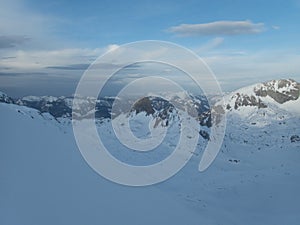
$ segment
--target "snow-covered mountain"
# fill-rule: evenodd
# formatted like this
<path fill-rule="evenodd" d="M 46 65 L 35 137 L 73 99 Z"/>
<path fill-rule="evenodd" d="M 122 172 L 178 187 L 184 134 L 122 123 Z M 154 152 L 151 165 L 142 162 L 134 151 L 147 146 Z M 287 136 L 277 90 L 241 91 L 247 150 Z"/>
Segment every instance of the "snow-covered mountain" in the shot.
<path fill-rule="evenodd" d="M 56 118 L 64 117 L 71 118 L 72 114 L 73 97 L 67 97 L 61 96 L 63 97 L 43 96 L 29 96 L 14 100 L 14 103 L 20 105 L 29 107 L 34 108 L 38 110 L 43 113 L 48 112 Z M 102 98 L 98 100 L 94 98 L 84 98 L 81 103 L 80 108 L 86 110 L 87 115 L 91 111 L 96 114 L 96 117 L 101 118 L 106 118 L 110 117 L 110 111 L 114 98 L 105 97 L 107 98 Z M 92 101 L 96 103 L 96 109 L 89 109 L 88 107 Z"/>
<path fill-rule="evenodd" d="M 0 102 L 9 103 L 13 103 L 14 102 L 12 98 L 11 98 L 6 94 L 0 91 Z"/>
<path fill-rule="evenodd" d="M 34 96 L 28 96 L 17 99 L 13 99 L 1 92 L 0 95 L 0 102 L 11 103 L 36 109 L 43 113 L 48 113 L 57 118 L 72 118 L 73 97 Z M 74 107 L 73 110 L 83 117 L 89 118 L 94 113 L 96 118 L 107 118 L 114 117 L 126 109 L 125 108 L 134 104 L 130 99 L 120 99 L 113 97 L 102 97 L 97 99 L 90 97 L 80 98 L 76 98 L 78 106 Z M 208 102 L 204 96 L 192 96 L 194 95 L 184 96 L 187 94 L 180 93 L 176 93 L 169 96 L 171 100 L 191 114 L 196 110 L 197 114 L 195 117 L 203 118 L 203 125 L 209 126 L 209 123 L 204 121 L 208 115 L 209 107 Z M 149 96 L 151 108 L 155 108 L 158 110 L 162 110 L 162 108 L 170 107 L 171 104 L 162 98 Z M 121 108 L 115 111 L 116 115 L 112 115 L 111 112 L 114 101 L 119 101 Z M 143 102 L 139 102 L 141 107 Z M 95 108 L 90 107 L 95 105 Z"/>
<path fill-rule="evenodd" d="M 227 118 L 230 123 L 230 128 L 227 134 L 230 140 L 242 142 L 255 146 L 260 149 L 264 147 L 260 145 L 272 146 L 276 145 L 281 148 L 285 148 L 285 143 L 299 138 L 300 133 L 297 127 L 300 125 L 300 84 L 293 80 L 289 79 L 282 79 L 280 80 L 273 80 L 263 83 L 255 84 L 235 91 L 225 96 L 225 103 L 224 107 L 227 115 Z"/>
<path fill-rule="evenodd" d="M 251 109 L 272 108 L 276 107 L 292 113 L 296 113 L 300 114 L 300 84 L 295 81 L 291 79 L 281 79 L 279 80 L 273 80 L 263 83 L 261 83 L 242 88 L 232 93 L 225 97 L 226 109 L 230 111 L 243 111 L 243 109 L 247 108 Z"/>
<path fill-rule="evenodd" d="M 293 124 L 300 114 L 300 84 L 291 79 L 283 79 L 279 80 L 274 80 L 245 87 L 231 93 L 225 96 L 225 105 L 222 106 L 226 112 L 231 127 L 236 127 L 230 130 L 237 130 L 238 140 L 245 132 L 240 129 L 249 130 L 259 128 L 259 130 L 249 135 L 241 141 L 251 143 L 256 142 L 260 143 L 265 141 L 259 139 L 266 137 L 267 132 L 270 136 L 273 131 L 281 131 L 275 141 L 269 140 L 270 143 L 282 142 L 283 139 L 298 140 L 300 134 L 292 130 Z M 82 98 L 79 102 L 78 106 L 73 109 L 73 117 L 78 114 L 82 118 L 90 118 L 94 115 L 99 120 L 114 118 L 125 112 L 133 118 L 139 113 L 144 112 L 143 116 L 140 115 L 139 118 L 150 116 L 154 122 L 155 127 L 159 123 L 164 126 L 168 126 L 178 114 L 178 110 L 182 110 L 186 112 L 199 123 L 199 133 L 204 139 L 208 140 L 211 126 L 211 108 L 207 100 L 204 96 L 196 96 L 186 93 L 177 93 L 173 94 L 163 93 L 170 101 L 158 97 L 152 96 L 145 97 L 136 102 L 112 97 L 107 97 L 98 99 L 92 98 Z M 62 118 L 71 119 L 72 113 L 73 97 L 31 96 L 25 97 L 18 99 L 13 99 L 1 92 L 0 95 L 0 102 L 25 106 L 36 109 L 43 114 L 47 113 L 54 117 L 57 121 L 62 121 Z M 118 106 L 112 111 L 114 101 L 119 102 Z M 212 108 L 221 104 L 217 102 Z M 229 135 L 234 138 L 234 132 Z M 250 138 L 251 135 L 256 137 Z M 148 121 L 147 117 L 144 121 Z"/>
<path fill-rule="evenodd" d="M 111 154 L 123 162 L 139 165 L 148 165 L 166 158 L 177 144 L 180 131 L 180 119 L 179 112 L 174 105 L 178 103 L 198 125 L 200 136 L 197 146 L 191 159 L 183 169 L 172 178 L 164 182 L 150 187 L 134 188 L 121 186 L 106 180 L 92 171 L 85 162 L 76 146 L 70 122 L 71 115 L 72 98 L 60 97 L 26 97 L 22 99 L 13 99 L 1 92 L 0 97 L 0 185 L 0 224 L 79 224 L 185 224 L 226 225 L 297 224 L 300 220 L 299 212 L 300 168 L 300 142 L 299 83 L 292 80 L 276 80 L 239 89 L 225 96 L 225 109 L 228 121 L 224 140 L 221 150 L 213 164 L 203 173 L 198 172 L 198 165 L 204 149 L 209 139 L 210 129 L 210 109 L 205 98 L 178 94 L 169 97 L 174 100 L 174 104 L 158 97 L 148 96 L 132 104 L 133 108 L 123 115 L 129 118 L 132 131 L 138 138 L 147 138 L 149 134 L 147 124 L 168 129 L 163 143 L 154 151 L 143 153 L 129 150 L 117 141 L 110 119 L 114 98 L 87 100 L 97 102 L 96 109 L 85 108 L 82 114 L 87 115 L 99 111 L 96 122 L 99 135 L 105 145 L 110 147 Z M 116 110 L 113 119 L 121 115 L 123 107 Z M 80 104 L 90 105 L 84 98 Z M 197 115 L 190 113 L 196 108 Z"/>

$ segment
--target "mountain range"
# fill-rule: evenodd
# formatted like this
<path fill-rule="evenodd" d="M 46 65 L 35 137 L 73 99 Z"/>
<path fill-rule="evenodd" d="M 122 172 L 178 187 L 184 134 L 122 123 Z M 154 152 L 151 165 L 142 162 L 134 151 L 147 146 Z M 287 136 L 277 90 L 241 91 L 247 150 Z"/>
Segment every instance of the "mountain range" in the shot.
<path fill-rule="evenodd" d="M 80 112 L 78 119 L 88 119 L 95 115 L 98 134 L 113 156 L 125 163 L 136 165 L 150 165 L 167 157 L 178 143 L 180 133 L 181 111 L 187 112 L 186 116 L 197 125 L 199 137 L 196 150 L 191 152 L 192 157 L 183 169 L 166 181 L 149 187 L 135 188 L 114 184 L 95 173 L 85 162 L 76 146 L 71 123 L 73 97 L 32 96 L 14 99 L 1 92 L 0 97 L 0 139 L 0 224 L 17 224 L 21 221 L 25 224 L 99 224 L 185 224 L 232 225 L 236 224 L 253 225 L 270 224 L 274 225 L 297 224 L 300 220 L 299 212 L 300 166 L 300 83 L 290 79 L 280 79 L 252 85 L 224 95 L 224 101 L 220 100 L 220 96 L 214 97 L 214 105 L 210 106 L 205 96 L 194 96 L 188 93 L 173 93 L 169 98 L 173 101 L 150 95 L 129 104 L 121 104 L 119 108 L 114 109 L 114 101 L 123 101 L 114 97 L 96 98 L 84 98 L 80 104 L 84 109 L 75 108 L 75 113 Z M 163 141 L 154 151 L 144 152 L 132 151 L 120 143 L 110 122 L 121 117 L 129 119 L 130 128 L 137 138 L 145 139 L 151 137 L 151 129 L 168 129 Z M 210 167 L 201 174 L 198 170 L 198 165 L 204 150 L 210 139 L 212 125 L 211 110 L 215 107 L 221 107 L 226 114 L 227 124 L 224 139 L 219 153 Z M 90 108 L 95 102 L 96 108 Z"/>

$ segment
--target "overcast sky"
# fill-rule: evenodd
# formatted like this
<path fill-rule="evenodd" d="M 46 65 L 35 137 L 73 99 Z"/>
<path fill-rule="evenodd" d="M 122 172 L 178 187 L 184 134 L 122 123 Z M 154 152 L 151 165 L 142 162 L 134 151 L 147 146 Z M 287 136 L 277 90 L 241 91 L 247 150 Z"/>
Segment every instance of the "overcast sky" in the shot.
<path fill-rule="evenodd" d="M 230 0 L 218 1 L 187 0 L 145 1 L 139 0 L 129 1 L 97 0 L 74 1 L 60 0 L 45 1 L 35 0 L 2 0 L 0 10 L 0 89 L 12 96 L 37 95 L 69 95 L 73 93 L 79 79 L 87 67 L 98 57 L 107 51 L 129 42 L 144 40 L 162 40 L 176 43 L 190 49 L 200 56 L 212 70 L 218 79 L 223 90 L 228 91 L 253 83 L 278 78 L 292 78 L 300 81 L 300 25 L 300 0 L 264 1 L 259 0 L 241 1 Z"/>

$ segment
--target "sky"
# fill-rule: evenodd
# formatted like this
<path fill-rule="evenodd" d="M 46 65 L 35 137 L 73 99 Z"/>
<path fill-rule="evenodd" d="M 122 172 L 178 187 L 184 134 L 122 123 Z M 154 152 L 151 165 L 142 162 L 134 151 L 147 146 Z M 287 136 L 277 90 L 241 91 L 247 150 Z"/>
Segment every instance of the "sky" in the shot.
<path fill-rule="evenodd" d="M 261 1 L 255 0 L 247 1 L 227 0 L 221 1 L 201 0 L 181 1 L 177 0 L 153 1 L 135 0 L 131 1 L 97 0 L 74 1 L 60 0 L 45 1 L 35 0 L 1 0 L 0 15 L 0 90 L 14 97 L 30 95 L 72 95 L 80 78 L 91 63 L 107 51 L 131 42 L 146 40 L 159 40 L 175 43 L 191 50 L 201 57 L 213 72 L 218 80 L 223 91 L 232 91 L 243 86 L 279 78 L 291 78 L 300 81 L 300 25 L 300 0 Z"/>

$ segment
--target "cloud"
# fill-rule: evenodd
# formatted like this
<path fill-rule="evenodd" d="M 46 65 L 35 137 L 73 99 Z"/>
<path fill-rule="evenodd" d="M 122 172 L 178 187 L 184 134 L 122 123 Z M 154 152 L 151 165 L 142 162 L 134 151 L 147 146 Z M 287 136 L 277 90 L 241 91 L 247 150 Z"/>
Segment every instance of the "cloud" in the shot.
<path fill-rule="evenodd" d="M 198 49 L 193 50 L 197 53 L 202 54 L 214 49 L 221 45 L 224 41 L 224 38 L 218 37 L 216 38 L 215 38 L 211 40 L 203 45 Z"/>
<path fill-rule="evenodd" d="M 108 45 L 107 50 L 107 51 L 111 51 L 115 50 L 120 46 L 116 44 L 110 44 L 112 45 Z"/>
<path fill-rule="evenodd" d="M 51 66 L 45 67 L 48 69 L 64 70 L 86 70 L 89 66 L 91 64 L 71 64 L 73 65 L 59 66 Z"/>
<path fill-rule="evenodd" d="M 196 36 L 219 35 L 232 35 L 253 34 L 260 33 L 264 31 L 264 24 L 262 23 L 252 23 L 251 21 L 248 20 L 244 21 L 217 21 L 209 23 L 197 24 L 182 24 L 178 26 L 173 26 L 166 31 L 177 34 L 181 36 Z"/>
<path fill-rule="evenodd" d="M 0 37 L 0 49 L 3 48 L 11 48 L 21 44 L 31 39 L 29 38 L 24 36 L 16 35 L 3 35 L 1 36 Z"/>
<path fill-rule="evenodd" d="M 0 27 L 1 33 L 7 34 L 20 35 L 25 34 L 29 36 L 35 36 L 45 32 L 51 25 L 49 19 L 46 15 L 42 15 L 32 11 L 30 8 L 26 7 L 26 2 L 23 0 L 2 0 L 0 10 Z"/>
<path fill-rule="evenodd" d="M 13 47 L 17 47 L 21 44 L 23 44 L 22 49 L 40 49 L 38 50 L 45 49 L 47 50 L 57 48 L 73 48 L 73 43 L 69 40 L 63 39 L 58 31 L 62 26 L 66 25 L 66 20 L 58 16 L 51 15 L 50 13 L 42 13 L 34 9 L 34 7 L 30 7 L 27 0 L 1 0 L 0 15 L 0 34 L 2 41 L 0 49 L 2 50 L 9 50 Z M 30 42 L 26 42 L 30 39 Z"/>
<path fill-rule="evenodd" d="M 34 76 L 38 76 L 47 75 L 46 73 L 38 72 L 23 73 L 21 72 L 0 72 L 0 77 L 23 77 Z"/>
<path fill-rule="evenodd" d="M 94 49 L 80 48 L 71 48 L 69 49 L 45 50 L 18 50 L 10 51 L 8 57 L 3 57 L 0 63 L 0 68 L 9 68 L 16 71 L 33 71 L 45 69 L 49 68 L 54 69 L 77 70 L 82 69 L 87 66 L 83 64 L 89 64 L 94 61 L 97 57 L 105 52 L 106 48 L 101 49 L 99 48 Z"/>
<path fill-rule="evenodd" d="M 255 83 L 280 78 L 292 78 L 300 82 L 300 71 L 299 66 L 300 54 L 296 54 L 281 50 L 271 50 L 269 51 L 265 51 L 243 54 L 232 54 L 229 52 L 221 52 L 217 55 L 204 57 L 203 60 L 209 65 L 221 84 L 224 91 L 232 91 L 235 89 Z"/>
<path fill-rule="evenodd" d="M 280 28 L 280 26 L 273 25 L 272 28 L 275 30 L 279 30 Z"/>

